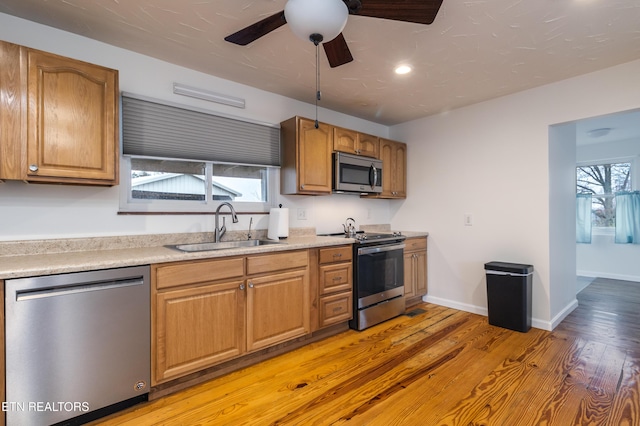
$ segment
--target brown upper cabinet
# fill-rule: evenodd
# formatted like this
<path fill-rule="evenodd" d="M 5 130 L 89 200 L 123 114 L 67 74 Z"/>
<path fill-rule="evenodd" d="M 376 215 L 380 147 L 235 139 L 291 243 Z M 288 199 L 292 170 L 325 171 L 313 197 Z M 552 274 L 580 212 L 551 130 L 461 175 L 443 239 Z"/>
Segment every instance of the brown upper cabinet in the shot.
<path fill-rule="evenodd" d="M 299 117 L 294 117 L 281 123 L 281 194 L 323 195 L 332 193 L 332 162 L 333 132 L 331 126 L 321 122 L 316 130 L 314 120 Z"/>
<path fill-rule="evenodd" d="M 97 185 L 116 185 L 118 181 L 118 71 L 17 45 L 0 41 L 0 90 L 2 94 L 0 101 L 0 179 L 21 180 L 31 182 Z"/>
<path fill-rule="evenodd" d="M 398 142 L 380 138 L 380 154 L 379 158 L 383 161 L 383 169 L 382 182 L 383 190 L 381 194 L 377 195 L 378 198 L 406 198 L 406 176 L 407 148 L 405 143 Z"/>
<path fill-rule="evenodd" d="M 320 195 L 332 194 L 332 153 L 336 151 L 378 158 L 383 161 L 382 187 L 384 191 L 380 194 L 368 194 L 363 197 L 394 199 L 406 199 L 406 178 L 407 148 L 406 144 L 322 123 L 316 130 L 314 120 L 298 117 L 294 117 L 281 123 L 281 194 Z"/>
<path fill-rule="evenodd" d="M 376 158 L 378 157 L 378 147 L 379 145 L 377 136 L 370 135 L 334 126 L 333 129 L 333 150 L 337 152 L 341 152 Z"/>

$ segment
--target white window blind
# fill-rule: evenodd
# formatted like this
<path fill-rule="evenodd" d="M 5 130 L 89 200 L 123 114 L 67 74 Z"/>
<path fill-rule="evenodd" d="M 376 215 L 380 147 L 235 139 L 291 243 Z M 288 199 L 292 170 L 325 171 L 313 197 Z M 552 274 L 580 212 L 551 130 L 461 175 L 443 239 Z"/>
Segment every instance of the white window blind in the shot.
<path fill-rule="evenodd" d="M 234 119 L 192 109 L 168 105 L 123 94 L 122 103 L 123 154 L 127 155 L 183 159 L 274 166 L 280 166 L 280 131 L 277 127 Z"/>

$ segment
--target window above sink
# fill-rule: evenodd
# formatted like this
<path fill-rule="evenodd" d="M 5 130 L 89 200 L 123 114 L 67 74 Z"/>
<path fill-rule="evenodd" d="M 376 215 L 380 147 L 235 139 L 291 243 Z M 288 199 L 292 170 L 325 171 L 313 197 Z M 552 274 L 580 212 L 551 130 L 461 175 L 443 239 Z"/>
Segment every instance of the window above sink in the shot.
<path fill-rule="evenodd" d="M 232 202 L 237 212 L 268 212 L 270 208 L 275 206 L 280 158 L 280 126 L 250 121 L 236 117 L 218 115 L 210 111 L 185 105 L 180 105 L 123 92 L 121 99 L 122 121 L 122 139 L 120 205 L 120 212 L 161 212 L 172 213 L 213 212 L 222 202 Z"/>
<path fill-rule="evenodd" d="M 120 197 L 120 210 L 127 212 L 212 212 L 223 202 L 231 202 L 238 211 L 266 212 L 274 205 L 271 201 L 277 193 L 277 183 L 276 168 L 264 166 L 247 165 L 173 159 L 163 159 L 128 156 L 122 158 L 121 192 Z"/>

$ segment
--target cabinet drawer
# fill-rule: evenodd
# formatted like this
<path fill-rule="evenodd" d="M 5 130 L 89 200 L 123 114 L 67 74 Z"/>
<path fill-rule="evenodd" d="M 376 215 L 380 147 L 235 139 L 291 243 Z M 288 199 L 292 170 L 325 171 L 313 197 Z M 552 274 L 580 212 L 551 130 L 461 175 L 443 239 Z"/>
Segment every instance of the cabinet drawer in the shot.
<path fill-rule="evenodd" d="M 349 244 L 348 246 L 341 246 L 337 247 L 325 248 L 319 250 L 319 263 L 322 264 L 337 262 L 343 262 L 352 260 L 352 248 Z"/>
<path fill-rule="evenodd" d="M 328 296 L 321 297 L 319 302 L 319 326 L 323 327 L 352 319 L 352 292 L 349 291 Z"/>
<path fill-rule="evenodd" d="M 421 238 L 414 238 L 406 239 L 405 242 L 405 252 L 409 251 L 418 250 L 423 250 L 427 249 L 427 239 L 423 237 L 419 237 Z"/>
<path fill-rule="evenodd" d="M 301 250 L 299 251 L 293 251 L 275 254 L 260 255 L 247 257 L 247 274 L 249 275 L 273 272 L 282 270 L 304 268 L 308 266 L 308 254 L 307 250 Z"/>
<path fill-rule="evenodd" d="M 338 292 L 339 291 L 348 291 L 352 290 L 352 263 L 340 263 L 338 264 L 324 265 L 319 267 L 319 290 L 321 295 Z"/>
<path fill-rule="evenodd" d="M 201 283 L 240 277 L 244 275 L 244 258 L 224 258 L 226 259 L 211 260 L 189 263 L 182 263 L 174 265 L 158 266 L 155 270 L 156 289 L 160 289 L 177 286 Z"/>

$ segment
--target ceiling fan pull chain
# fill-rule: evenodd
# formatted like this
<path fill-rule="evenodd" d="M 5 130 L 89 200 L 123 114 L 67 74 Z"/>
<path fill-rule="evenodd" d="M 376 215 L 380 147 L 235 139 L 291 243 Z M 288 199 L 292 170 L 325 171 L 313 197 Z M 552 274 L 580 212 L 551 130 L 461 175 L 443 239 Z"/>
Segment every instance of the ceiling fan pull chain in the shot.
<path fill-rule="evenodd" d="M 319 42 L 314 42 L 316 50 L 316 86 L 315 113 L 316 117 L 315 118 L 315 128 L 317 129 L 319 128 L 318 117 L 318 103 L 321 99 L 320 84 L 320 79 L 319 56 Z"/>

